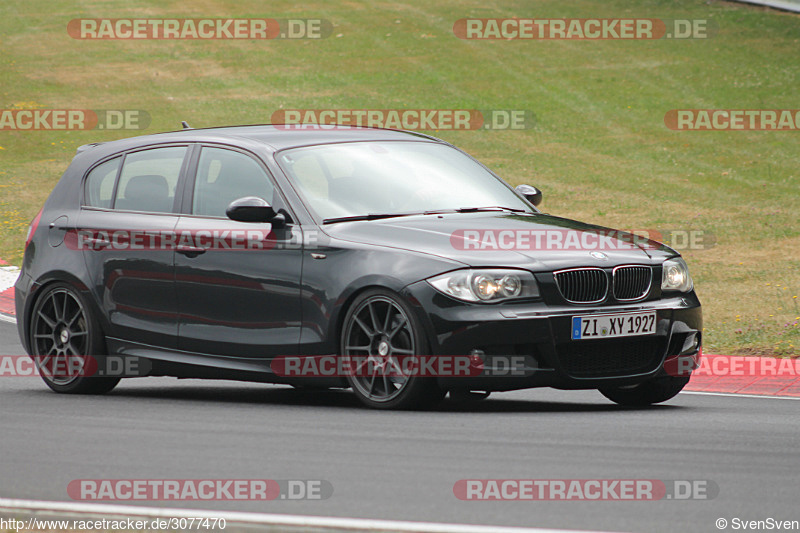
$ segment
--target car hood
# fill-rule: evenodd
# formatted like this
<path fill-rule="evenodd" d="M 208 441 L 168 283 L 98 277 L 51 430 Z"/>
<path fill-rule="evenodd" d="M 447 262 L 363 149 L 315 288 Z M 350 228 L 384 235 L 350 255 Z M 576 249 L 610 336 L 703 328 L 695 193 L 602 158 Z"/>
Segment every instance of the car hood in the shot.
<path fill-rule="evenodd" d="M 580 266 L 613 266 L 632 263 L 654 264 L 676 255 L 675 251 L 659 242 L 635 236 L 630 233 L 544 214 L 510 214 L 506 212 L 481 212 L 401 217 L 378 220 L 341 222 L 324 226 L 324 231 L 333 238 L 348 241 L 425 253 L 458 261 L 473 267 L 521 267 L 533 270 L 552 270 Z"/>

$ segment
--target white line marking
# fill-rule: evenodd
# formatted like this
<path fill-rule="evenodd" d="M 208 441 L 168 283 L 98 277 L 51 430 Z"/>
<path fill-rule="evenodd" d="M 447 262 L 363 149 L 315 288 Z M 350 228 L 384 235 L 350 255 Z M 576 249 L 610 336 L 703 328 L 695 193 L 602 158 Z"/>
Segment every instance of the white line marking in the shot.
<path fill-rule="evenodd" d="M 0 267 L 0 292 L 4 292 L 14 286 L 19 276 L 20 272 L 18 268 L 9 266 L 10 267 Z M 0 321 L 16 324 L 16 318 L 11 315 L 7 315 L 0 313 Z"/>
<path fill-rule="evenodd" d="M 0 268 L 0 292 L 3 292 L 8 289 L 14 286 L 21 272 L 17 269 L 10 269 L 7 267 L 5 268 Z"/>
<path fill-rule="evenodd" d="M 694 391 L 683 391 L 679 394 L 685 394 L 702 395 L 713 396 L 730 397 L 747 398 L 770 399 L 793 400 L 800 400 L 800 397 L 764 395 L 762 395 L 743 393 L 722 393 L 716 392 Z"/>
<path fill-rule="evenodd" d="M 450 533 L 603 533 L 598 531 L 586 531 L 555 529 L 492 526 L 366 519 L 255 513 L 143 507 L 136 506 L 8 499 L 0 498 L 0 509 L 18 511 L 38 511 L 125 516 L 143 516 L 157 518 L 224 518 L 229 522 L 276 526 L 287 528 L 313 528 L 348 531 L 375 531 Z"/>

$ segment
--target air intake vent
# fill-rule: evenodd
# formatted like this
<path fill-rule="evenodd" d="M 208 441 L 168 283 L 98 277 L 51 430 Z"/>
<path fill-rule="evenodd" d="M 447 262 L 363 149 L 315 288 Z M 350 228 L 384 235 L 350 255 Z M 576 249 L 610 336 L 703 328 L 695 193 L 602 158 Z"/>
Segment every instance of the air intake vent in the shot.
<path fill-rule="evenodd" d="M 608 377 L 646 373 L 653 371 L 661 364 L 664 343 L 661 338 L 651 336 L 646 338 L 579 341 L 568 344 L 559 345 L 557 349 L 559 359 L 564 370 L 572 376 L 581 378 L 600 377 Z"/>
<path fill-rule="evenodd" d="M 608 291 L 608 276 L 602 269 L 596 268 L 581 268 L 555 272 L 554 276 L 559 289 L 563 297 L 568 301 L 574 303 L 595 303 L 604 300 Z"/>
<path fill-rule="evenodd" d="M 652 271 L 650 267 L 646 266 L 622 266 L 614 269 L 613 276 L 614 292 L 614 296 L 617 300 L 624 301 L 631 301 L 640 299 L 645 297 L 649 291 L 652 279 Z"/>

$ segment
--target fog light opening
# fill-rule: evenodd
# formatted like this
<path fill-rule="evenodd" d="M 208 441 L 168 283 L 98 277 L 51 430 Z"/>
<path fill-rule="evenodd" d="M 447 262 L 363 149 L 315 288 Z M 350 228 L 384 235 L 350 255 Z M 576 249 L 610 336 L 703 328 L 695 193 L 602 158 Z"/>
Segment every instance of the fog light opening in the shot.
<path fill-rule="evenodd" d="M 695 332 L 688 335 L 687 336 L 684 342 L 681 353 L 683 354 L 688 353 L 692 353 L 696 351 L 699 346 L 700 342 L 697 332 Z"/>

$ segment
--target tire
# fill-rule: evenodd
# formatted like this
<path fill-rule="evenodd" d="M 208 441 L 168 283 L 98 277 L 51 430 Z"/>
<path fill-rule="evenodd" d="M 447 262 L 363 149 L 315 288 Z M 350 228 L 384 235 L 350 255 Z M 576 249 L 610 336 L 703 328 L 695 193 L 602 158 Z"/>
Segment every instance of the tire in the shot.
<path fill-rule="evenodd" d="M 600 392 L 607 398 L 616 403 L 626 406 L 645 406 L 664 402 L 673 398 L 682 390 L 689 381 L 690 377 L 679 377 L 667 376 L 650 380 L 640 384 L 632 388 L 610 388 L 600 389 Z"/>
<path fill-rule="evenodd" d="M 31 317 L 29 335 L 31 354 L 42 378 L 49 388 L 58 393 L 77 394 L 103 394 L 112 390 L 119 382 L 120 378 L 99 377 L 91 375 L 90 367 L 105 360 L 105 344 L 103 334 L 90 306 L 83 295 L 68 284 L 59 282 L 45 288 L 35 303 Z M 92 356 L 93 361 L 85 356 Z"/>
<path fill-rule="evenodd" d="M 392 362 L 397 363 L 397 355 L 410 357 L 428 354 L 428 347 L 422 325 L 410 306 L 402 297 L 393 292 L 382 289 L 370 289 L 358 296 L 353 302 L 345 316 L 342 329 L 340 347 L 340 357 L 357 357 L 361 361 L 368 359 L 381 363 L 373 368 L 391 368 Z M 435 377 L 409 376 L 397 376 L 397 372 L 382 372 L 378 370 L 370 375 L 359 375 L 363 372 L 349 372 L 347 377 L 349 384 L 360 401 L 368 407 L 378 409 L 423 409 L 430 408 L 440 403 L 447 393 L 438 386 Z"/>

